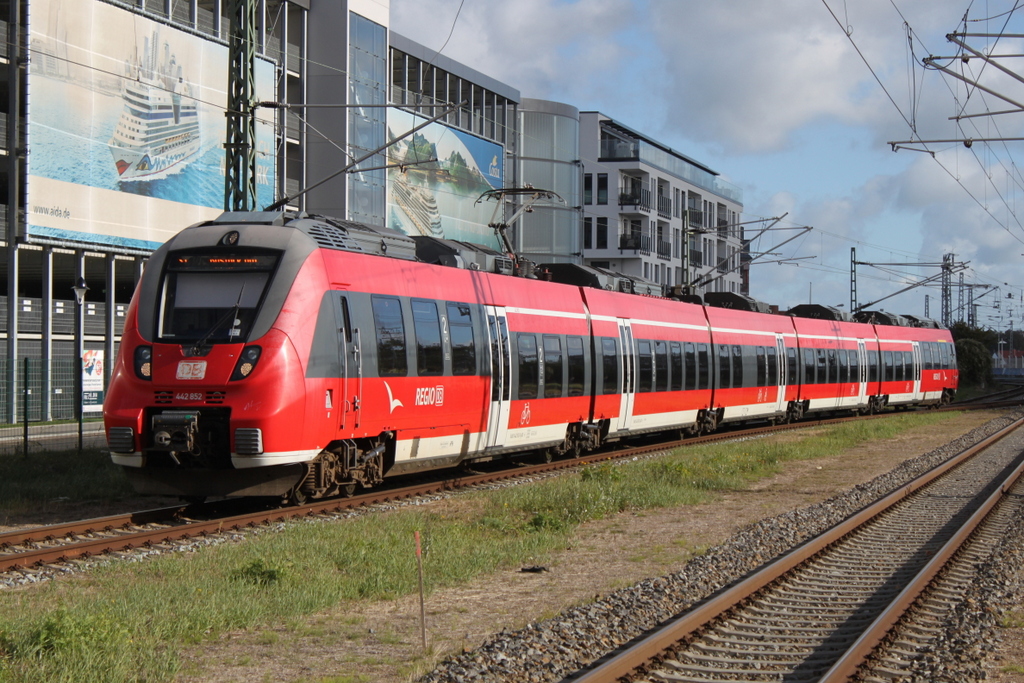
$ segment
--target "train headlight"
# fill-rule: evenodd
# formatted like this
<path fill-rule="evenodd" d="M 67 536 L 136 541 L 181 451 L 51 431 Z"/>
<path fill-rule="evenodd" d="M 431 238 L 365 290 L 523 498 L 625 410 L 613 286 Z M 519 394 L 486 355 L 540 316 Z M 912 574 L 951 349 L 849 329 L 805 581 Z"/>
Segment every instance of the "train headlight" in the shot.
<path fill-rule="evenodd" d="M 261 354 L 261 347 L 253 345 L 244 347 L 231 377 L 232 381 L 243 379 L 251 374 L 257 364 Z"/>
<path fill-rule="evenodd" d="M 135 348 L 134 359 L 134 367 L 136 376 L 142 380 L 152 380 L 152 346 L 139 346 Z"/>

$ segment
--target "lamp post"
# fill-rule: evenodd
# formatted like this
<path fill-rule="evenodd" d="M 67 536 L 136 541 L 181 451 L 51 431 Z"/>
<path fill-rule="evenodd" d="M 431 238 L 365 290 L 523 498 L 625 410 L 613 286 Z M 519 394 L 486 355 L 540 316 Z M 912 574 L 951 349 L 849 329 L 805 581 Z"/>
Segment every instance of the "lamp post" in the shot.
<path fill-rule="evenodd" d="M 84 278 L 80 276 L 73 287 L 76 302 L 75 317 L 75 355 L 77 360 L 75 364 L 75 390 L 76 400 L 75 415 L 78 425 L 78 454 L 81 455 L 83 448 L 83 406 L 84 398 L 83 377 L 84 333 L 83 307 L 86 295 L 89 288 Z"/>

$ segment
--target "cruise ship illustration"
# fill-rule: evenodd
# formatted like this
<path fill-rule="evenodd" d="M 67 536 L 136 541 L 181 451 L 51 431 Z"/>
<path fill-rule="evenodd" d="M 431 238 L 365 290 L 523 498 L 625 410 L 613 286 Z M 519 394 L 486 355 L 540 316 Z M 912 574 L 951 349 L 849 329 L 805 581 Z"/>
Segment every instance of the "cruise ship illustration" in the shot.
<path fill-rule="evenodd" d="M 158 29 L 145 39 L 142 57 L 125 61 L 125 76 L 122 80 L 123 108 L 117 125 L 108 143 L 120 181 L 150 180 L 180 171 L 200 151 L 201 141 L 197 103 L 194 98 L 193 85 L 184 78 L 182 65 L 177 62 L 167 43 L 160 44 Z"/>
<path fill-rule="evenodd" d="M 433 237 L 443 237 L 444 233 L 437 204 L 433 194 L 423 188 L 398 181 L 394 183 L 394 195 L 397 202 L 416 227 L 420 234 Z"/>

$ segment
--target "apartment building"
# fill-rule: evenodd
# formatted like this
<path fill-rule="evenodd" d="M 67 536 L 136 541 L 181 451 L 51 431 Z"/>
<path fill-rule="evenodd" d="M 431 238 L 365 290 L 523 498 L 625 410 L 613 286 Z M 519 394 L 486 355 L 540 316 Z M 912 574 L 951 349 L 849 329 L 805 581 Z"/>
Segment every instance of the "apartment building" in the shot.
<path fill-rule="evenodd" d="M 738 187 L 724 180 L 713 169 L 599 112 L 580 112 L 580 150 L 583 168 L 583 253 L 586 264 L 638 277 L 669 287 L 680 286 L 692 293 L 725 292 L 748 294 L 747 263 L 743 258 L 742 193 Z"/>

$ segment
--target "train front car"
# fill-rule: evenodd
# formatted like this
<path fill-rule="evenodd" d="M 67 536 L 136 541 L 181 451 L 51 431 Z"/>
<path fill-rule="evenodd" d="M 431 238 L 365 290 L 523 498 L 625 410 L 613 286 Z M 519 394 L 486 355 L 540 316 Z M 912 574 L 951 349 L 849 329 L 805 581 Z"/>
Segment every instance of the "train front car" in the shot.
<path fill-rule="evenodd" d="M 305 365 L 310 345 L 308 320 L 316 318 L 320 295 L 328 287 L 316 243 L 302 231 L 287 228 L 281 214 L 225 214 L 219 219 L 184 230 L 154 253 L 133 297 L 104 408 L 105 427 L 113 462 L 123 466 L 133 486 L 140 492 L 198 499 L 214 496 L 288 495 L 307 474 L 307 463 L 321 451 L 316 425 L 307 420 Z"/>

